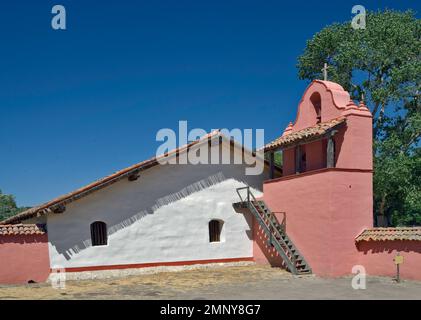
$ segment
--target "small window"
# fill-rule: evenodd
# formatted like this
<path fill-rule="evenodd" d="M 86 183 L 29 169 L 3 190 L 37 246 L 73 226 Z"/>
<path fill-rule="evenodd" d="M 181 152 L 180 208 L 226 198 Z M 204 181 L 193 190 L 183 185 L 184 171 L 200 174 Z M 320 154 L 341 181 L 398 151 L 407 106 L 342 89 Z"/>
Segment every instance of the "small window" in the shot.
<path fill-rule="evenodd" d="M 221 234 L 223 222 L 219 220 L 211 220 L 209 223 L 209 241 L 212 242 L 220 242 L 221 240 Z"/>
<path fill-rule="evenodd" d="M 107 228 L 106 223 L 99 221 L 98 221 L 91 224 L 91 236 L 92 246 L 102 246 L 107 245 Z"/>

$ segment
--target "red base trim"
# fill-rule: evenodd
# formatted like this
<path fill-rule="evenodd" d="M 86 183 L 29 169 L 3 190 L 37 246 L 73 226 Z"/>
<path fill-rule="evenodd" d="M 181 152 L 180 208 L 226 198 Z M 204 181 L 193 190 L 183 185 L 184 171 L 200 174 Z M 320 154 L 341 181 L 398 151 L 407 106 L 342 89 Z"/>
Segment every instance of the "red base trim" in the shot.
<path fill-rule="evenodd" d="M 203 260 L 184 261 L 168 262 L 147 263 L 139 264 L 112 265 L 106 266 L 97 266 L 79 267 L 65 268 L 65 272 L 78 272 L 91 271 L 112 270 L 121 269 L 144 268 L 148 267 L 169 266 L 182 266 L 199 264 L 222 263 L 236 262 L 247 261 L 254 261 L 254 257 L 247 257 L 243 258 L 231 258 L 225 259 Z M 53 269 L 49 270 L 53 272 Z"/>

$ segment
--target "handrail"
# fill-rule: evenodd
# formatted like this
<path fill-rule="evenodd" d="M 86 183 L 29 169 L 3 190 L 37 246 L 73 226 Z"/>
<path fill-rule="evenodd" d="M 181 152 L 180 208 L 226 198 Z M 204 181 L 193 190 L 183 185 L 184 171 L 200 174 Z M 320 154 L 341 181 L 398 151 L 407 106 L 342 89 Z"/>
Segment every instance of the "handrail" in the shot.
<path fill-rule="evenodd" d="M 282 238 L 283 234 L 281 234 L 281 233 L 269 217 L 265 217 L 267 221 L 268 219 L 268 224 L 263 217 L 261 217 L 260 213 L 259 215 L 265 224 L 267 224 L 270 232 L 272 231 L 275 232 L 275 237 L 278 236 L 281 240 L 283 245 L 286 249 L 286 250 L 289 254 L 293 263 L 295 269 L 296 259 L 294 254 Z M 247 189 L 247 203 L 250 207 L 251 202 L 250 199 L 251 197 L 256 204 L 257 204 L 261 211 L 262 212 L 264 212 L 265 208 L 257 201 L 254 195 L 250 190 L 250 189 L 249 185 L 245 187 L 237 188 L 237 193 L 239 196 L 242 202 L 245 202 L 238 191 L 241 190 Z M 271 215 L 273 213 L 269 211 Z"/>
<path fill-rule="evenodd" d="M 241 200 L 241 202 L 245 202 L 241 196 L 240 192 L 238 191 L 242 190 L 247 189 L 247 202 L 250 202 L 249 194 L 250 192 L 250 187 L 248 186 L 244 187 L 238 188 L 236 190 Z"/>
<path fill-rule="evenodd" d="M 283 214 L 283 218 L 281 223 L 280 224 L 280 225 L 285 233 L 286 231 L 286 212 L 282 211 L 272 211 L 271 213 L 273 214 L 278 213 Z"/>

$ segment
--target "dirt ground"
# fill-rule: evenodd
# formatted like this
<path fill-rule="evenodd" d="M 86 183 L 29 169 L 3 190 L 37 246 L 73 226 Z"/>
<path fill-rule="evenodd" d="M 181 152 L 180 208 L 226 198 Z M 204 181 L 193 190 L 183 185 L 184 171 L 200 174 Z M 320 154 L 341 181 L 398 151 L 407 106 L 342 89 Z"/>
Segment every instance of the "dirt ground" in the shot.
<path fill-rule="evenodd" d="M 115 299 L 239 299 L 421 299 L 421 282 L 411 281 L 404 281 L 398 284 L 391 278 L 373 277 L 367 278 L 367 286 L 365 290 L 353 290 L 350 277 L 335 279 L 324 279 L 313 276 L 296 277 L 278 268 L 251 265 L 251 266 L 223 267 L 176 272 L 170 272 L 101 280 L 67 281 L 65 289 L 54 289 L 48 284 L 33 284 L 21 286 L 0 286 L 0 299 Z"/>

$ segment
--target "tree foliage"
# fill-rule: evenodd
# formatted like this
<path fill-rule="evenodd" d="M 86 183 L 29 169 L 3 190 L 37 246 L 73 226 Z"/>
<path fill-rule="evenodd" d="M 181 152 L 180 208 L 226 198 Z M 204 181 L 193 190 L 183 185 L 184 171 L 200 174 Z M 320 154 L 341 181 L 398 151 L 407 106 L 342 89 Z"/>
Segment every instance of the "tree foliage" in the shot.
<path fill-rule="evenodd" d="M 26 209 L 27 208 L 19 208 L 16 204 L 14 197 L 10 195 L 3 194 L 0 189 L 0 221 L 2 221 L 12 216 L 17 214 L 22 211 Z"/>
<path fill-rule="evenodd" d="M 374 209 L 376 215 L 386 215 L 393 225 L 410 225 L 421 224 L 421 162 L 420 158 L 421 154 L 419 143 L 421 132 L 421 109 L 420 105 L 421 69 L 421 24 L 412 11 L 403 12 L 388 10 L 382 12 L 368 12 L 366 22 L 366 28 L 354 30 L 349 22 L 334 24 L 326 27 L 309 40 L 303 53 L 298 59 L 298 71 L 300 79 L 321 79 L 323 65 L 327 62 L 329 66 L 329 80 L 339 83 L 350 93 L 352 98 L 359 100 L 364 94 L 364 99 L 373 114 L 374 161 L 375 165 L 374 184 Z"/>

